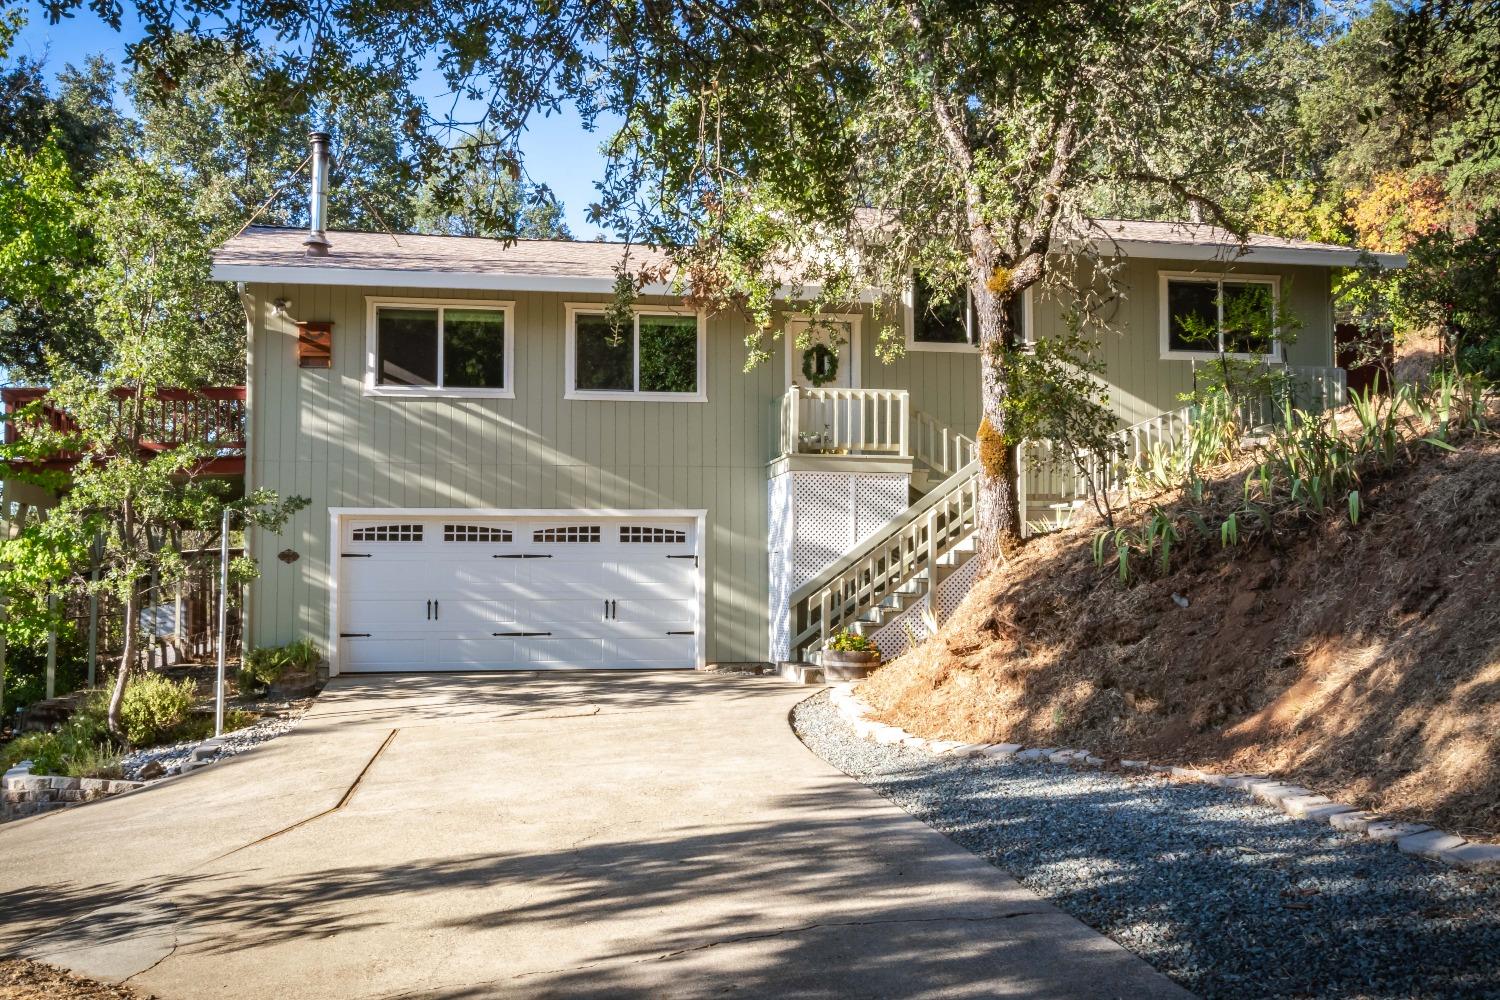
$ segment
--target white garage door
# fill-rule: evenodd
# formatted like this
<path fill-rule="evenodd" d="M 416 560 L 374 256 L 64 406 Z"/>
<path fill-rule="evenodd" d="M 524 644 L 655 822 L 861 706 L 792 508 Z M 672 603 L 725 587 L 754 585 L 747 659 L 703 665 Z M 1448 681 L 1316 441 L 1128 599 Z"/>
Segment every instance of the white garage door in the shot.
<path fill-rule="evenodd" d="M 392 516 L 342 519 L 339 600 L 340 669 L 347 672 L 518 669 L 691 668 L 697 665 L 701 571 L 695 519 L 566 516 L 549 517 Z"/>

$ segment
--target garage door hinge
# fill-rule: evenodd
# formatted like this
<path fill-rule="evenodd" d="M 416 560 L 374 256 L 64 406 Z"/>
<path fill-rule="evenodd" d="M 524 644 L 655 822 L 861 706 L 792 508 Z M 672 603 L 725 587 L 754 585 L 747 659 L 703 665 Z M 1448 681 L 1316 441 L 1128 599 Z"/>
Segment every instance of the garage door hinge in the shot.
<path fill-rule="evenodd" d="M 666 558 L 671 559 L 693 559 L 695 568 L 698 567 L 698 555 L 667 555 Z"/>
<path fill-rule="evenodd" d="M 694 635 L 696 634 L 695 630 L 688 630 L 686 631 L 669 631 L 665 633 L 668 635 Z"/>
<path fill-rule="evenodd" d="M 371 558 L 373 554 L 365 553 L 341 553 L 341 558 Z"/>
<path fill-rule="evenodd" d="M 500 554 L 492 554 L 492 558 L 501 559 L 539 559 L 552 558 L 551 554 L 535 554 L 531 553 L 523 554 Z"/>
<path fill-rule="evenodd" d="M 340 633 L 340 638 L 361 637 L 371 637 L 371 633 Z"/>
<path fill-rule="evenodd" d="M 540 631 L 523 631 L 519 632 L 494 632 L 491 636 L 500 637 L 524 637 L 551 636 L 552 632 Z"/>

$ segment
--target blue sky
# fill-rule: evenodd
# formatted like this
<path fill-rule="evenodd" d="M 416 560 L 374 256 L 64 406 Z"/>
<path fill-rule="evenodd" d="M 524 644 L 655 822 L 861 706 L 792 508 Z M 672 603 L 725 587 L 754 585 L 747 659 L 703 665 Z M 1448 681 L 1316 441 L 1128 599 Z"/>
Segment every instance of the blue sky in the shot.
<path fill-rule="evenodd" d="M 576 238 L 591 239 L 599 235 L 610 236 L 585 219 L 589 203 L 597 199 L 594 183 L 603 175 L 603 159 L 597 151 L 603 135 L 586 132 L 575 112 L 536 120 L 522 143 L 528 171 L 534 180 L 548 185 L 563 204 L 567 224 Z M 45 57 L 48 71 L 54 74 L 70 63 L 80 63 L 89 56 L 100 53 L 118 65 L 123 62 L 126 44 L 140 36 L 131 4 L 125 3 L 125 22 L 121 31 L 114 31 L 87 9 L 79 9 L 76 16 L 51 26 L 37 5 L 28 3 L 25 7 L 29 20 L 14 46 L 14 54 L 39 59 Z M 446 103 L 437 101 L 442 82 L 434 79 L 431 92 L 423 94 L 437 107 L 446 107 Z"/>

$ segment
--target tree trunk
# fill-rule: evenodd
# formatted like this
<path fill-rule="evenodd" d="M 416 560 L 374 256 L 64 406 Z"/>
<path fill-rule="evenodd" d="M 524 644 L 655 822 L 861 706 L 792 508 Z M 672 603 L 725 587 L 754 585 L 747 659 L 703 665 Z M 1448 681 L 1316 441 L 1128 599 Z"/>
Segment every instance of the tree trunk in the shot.
<path fill-rule="evenodd" d="M 1015 344 L 1014 326 L 1016 293 L 1008 289 L 1002 293 L 993 292 L 986 281 L 976 281 L 973 296 L 979 332 L 982 418 L 979 437 L 981 476 L 976 515 L 978 548 L 990 560 L 1003 553 L 1005 547 L 1019 542 L 1022 529 L 1022 514 L 1017 498 L 1016 449 L 1008 443 L 1004 408 L 1008 392 L 1005 376 L 1003 347 Z"/>
<path fill-rule="evenodd" d="M 123 738 L 123 729 L 121 723 L 123 699 L 133 660 L 136 654 L 136 630 L 133 625 L 136 616 L 137 600 L 136 588 L 133 582 L 128 589 L 124 604 L 124 630 L 123 647 L 118 670 L 108 707 L 107 722 L 109 731 L 117 737 Z"/>

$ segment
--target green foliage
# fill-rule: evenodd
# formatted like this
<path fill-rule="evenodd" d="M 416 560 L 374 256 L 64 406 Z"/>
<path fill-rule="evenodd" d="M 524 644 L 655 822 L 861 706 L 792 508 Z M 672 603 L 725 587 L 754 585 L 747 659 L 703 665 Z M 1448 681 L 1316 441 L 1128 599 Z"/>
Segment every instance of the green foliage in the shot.
<path fill-rule="evenodd" d="M 827 641 L 825 648 L 831 651 L 844 652 L 874 652 L 878 649 L 870 638 L 844 629 Z"/>
<path fill-rule="evenodd" d="M 418 231 L 451 235 L 530 239 L 568 239 L 571 235 L 562 218 L 562 207 L 545 186 L 527 183 L 521 176 L 521 166 L 511 150 L 487 130 L 465 137 L 453 148 L 443 168 L 428 178 L 422 185 L 415 204 L 414 223 Z"/>
<path fill-rule="evenodd" d="M 107 692 L 97 691 L 91 694 L 70 719 L 54 732 L 24 734 L 0 747 L 0 769 L 9 768 L 23 760 L 31 760 L 37 773 L 76 777 L 122 778 L 119 762 L 120 751 L 110 736 L 106 724 Z"/>
<path fill-rule="evenodd" d="M 1371 471 L 1386 471 L 1415 460 L 1423 450 L 1454 451 L 1453 439 L 1460 434 L 1488 432 L 1485 378 L 1441 370 L 1420 383 L 1403 383 L 1387 393 L 1355 393 L 1349 407 L 1358 422 L 1352 431 L 1340 428 L 1333 413 L 1308 413 L 1285 406 L 1281 420 L 1270 428 L 1263 444 L 1256 446 L 1255 465 L 1241 481 L 1239 495 L 1227 504 L 1211 496 L 1206 483 L 1193 472 L 1188 472 L 1187 490 L 1176 516 L 1151 506 L 1137 526 L 1110 527 L 1093 537 L 1093 557 L 1098 566 L 1113 565 L 1123 586 L 1147 568 L 1168 572 L 1174 547 L 1185 540 L 1185 527 L 1199 540 L 1228 549 L 1271 534 L 1286 519 L 1318 520 L 1332 516 L 1345 516 L 1357 526 L 1366 512 L 1361 481 Z M 1185 454 L 1193 446 L 1188 435 L 1161 463 L 1164 469 L 1194 468 Z"/>
<path fill-rule="evenodd" d="M 1445 230 L 1422 239 L 1411 250 L 1408 267 L 1396 276 L 1392 306 L 1400 323 L 1409 328 L 1431 325 L 1442 331 L 1462 370 L 1480 373 L 1492 381 L 1500 380 L 1500 209 L 1482 215 L 1471 233 L 1457 235 Z"/>
<path fill-rule="evenodd" d="M 1173 547 L 1182 540 L 1182 535 L 1171 517 L 1159 508 L 1153 507 L 1137 528 L 1115 527 L 1101 530 L 1093 537 L 1092 550 L 1096 564 L 1114 563 L 1118 579 L 1122 586 L 1128 584 L 1141 566 L 1153 567 L 1164 574 L 1169 567 Z"/>
<path fill-rule="evenodd" d="M 236 676 L 237 685 L 242 693 L 262 691 L 274 684 L 286 673 L 299 674 L 309 673 L 321 659 L 321 654 L 312 640 L 303 638 L 281 647 L 257 647 L 246 652 Z"/>
<path fill-rule="evenodd" d="M 1054 442 L 1089 486 L 1090 498 L 1106 521 L 1112 516 L 1109 494 L 1114 481 L 1114 464 L 1123 452 L 1123 442 L 1115 435 L 1118 419 L 1109 404 L 1097 342 L 1078 335 L 1076 316 L 1071 322 L 1075 332 L 1039 341 L 1025 348 L 1001 347 L 998 371 L 1006 386 L 1003 406 L 1007 446 L 1028 439 Z"/>
<path fill-rule="evenodd" d="M 196 696 L 196 688 L 192 680 L 187 678 L 174 682 L 158 674 L 148 673 L 135 679 L 126 690 L 122 709 L 125 737 L 132 746 L 150 746 L 170 741 L 182 725 L 188 721 Z"/>

